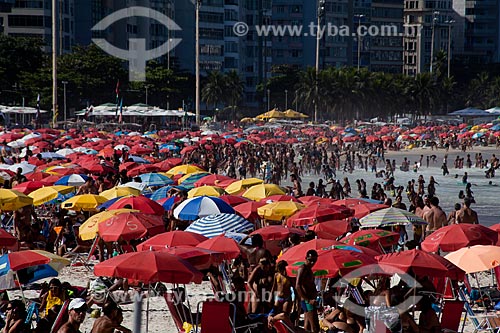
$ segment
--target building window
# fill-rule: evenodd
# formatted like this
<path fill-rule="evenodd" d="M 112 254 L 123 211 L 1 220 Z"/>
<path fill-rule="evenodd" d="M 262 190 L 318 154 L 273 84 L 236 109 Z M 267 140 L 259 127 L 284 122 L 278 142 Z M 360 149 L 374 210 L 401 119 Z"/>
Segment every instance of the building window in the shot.
<path fill-rule="evenodd" d="M 44 17 L 42 16 L 20 15 L 10 15 L 12 16 L 8 16 L 8 23 L 10 27 L 43 27 L 44 25 Z"/>

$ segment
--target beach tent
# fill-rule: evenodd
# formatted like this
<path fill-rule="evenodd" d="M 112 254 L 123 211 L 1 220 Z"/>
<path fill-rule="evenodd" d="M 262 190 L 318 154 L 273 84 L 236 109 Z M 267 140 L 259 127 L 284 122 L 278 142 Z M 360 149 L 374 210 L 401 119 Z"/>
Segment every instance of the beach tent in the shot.
<path fill-rule="evenodd" d="M 466 117 L 474 117 L 487 116 L 491 116 L 492 114 L 484 110 L 479 109 L 475 108 L 467 108 L 465 109 L 459 110 L 449 113 L 449 115 L 452 115 Z"/>
<path fill-rule="evenodd" d="M 286 118 L 286 117 L 285 113 L 280 111 L 276 109 L 273 109 L 269 111 L 259 115 L 256 118 L 263 120 L 277 118 Z"/>
<path fill-rule="evenodd" d="M 304 114 L 291 109 L 289 109 L 284 112 L 286 118 L 295 119 L 309 118 L 308 117 L 308 116 Z"/>

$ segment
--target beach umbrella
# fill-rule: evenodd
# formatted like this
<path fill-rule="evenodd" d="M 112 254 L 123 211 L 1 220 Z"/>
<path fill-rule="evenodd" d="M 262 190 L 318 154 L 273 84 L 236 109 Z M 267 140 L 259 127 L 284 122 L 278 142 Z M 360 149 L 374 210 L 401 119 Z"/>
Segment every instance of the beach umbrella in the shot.
<path fill-rule="evenodd" d="M 220 264 L 224 261 L 225 257 L 224 253 L 214 251 L 202 248 L 191 246 L 183 245 L 179 246 L 169 247 L 162 249 L 162 251 L 170 254 L 175 255 L 185 260 L 194 266 L 196 269 L 203 270 L 209 269 L 211 266 Z"/>
<path fill-rule="evenodd" d="M 500 247 L 492 245 L 476 245 L 469 247 L 465 247 L 446 255 L 445 258 L 463 270 L 468 274 L 477 272 L 488 271 L 500 265 Z"/>
<path fill-rule="evenodd" d="M 223 213 L 227 213 L 231 214 L 235 213 L 234 209 L 224 201 L 216 197 L 202 196 L 188 199 L 179 204 L 174 210 L 173 214 L 175 218 L 182 220 L 186 220 L 191 221 L 203 217 L 215 214 Z"/>
<path fill-rule="evenodd" d="M 153 173 L 159 172 L 159 168 L 155 165 L 149 164 L 142 164 L 137 166 L 136 166 L 127 171 L 127 175 L 130 177 L 135 177 L 142 174 Z"/>
<path fill-rule="evenodd" d="M 390 253 L 376 257 L 379 263 L 384 265 L 384 271 L 386 271 L 388 266 L 396 268 L 396 269 L 407 273 L 412 272 L 416 275 L 420 276 L 443 277 L 449 277 L 453 279 L 463 279 L 464 275 L 464 271 L 459 268 L 448 260 L 436 254 L 431 253 L 416 249 Z"/>
<path fill-rule="evenodd" d="M 241 196 L 257 201 L 268 197 L 272 195 L 284 195 L 285 191 L 277 185 L 273 184 L 259 184 L 251 187 L 246 190 Z"/>
<path fill-rule="evenodd" d="M 196 172 L 205 171 L 198 166 L 185 164 L 183 165 L 179 165 L 174 167 L 165 173 L 169 177 L 170 177 L 181 174 L 184 175 Z"/>
<path fill-rule="evenodd" d="M 96 210 L 99 205 L 107 201 L 106 198 L 98 195 L 90 194 L 85 194 L 81 195 L 76 195 L 61 203 L 61 208 L 69 210 L 74 210 L 78 211 L 80 210 L 87 211 L 91 211 Z"/>
<path fill-rule="evenodd" d="M 200 187 L 196 187 L 188 191 L 188 198 L 191 198 L 201 196 L 206 196 L 219 197 L 223 194 L 225 193 L 224 189 L 214 186 L 204 186 Z"/>
<path fill-rule="evenodd" d="M 313 203 L 330 204 L 334 203 L 334 200 L 328 198 L 324 198 L 315 196 L 305 196 L 298 198 L 300 202 L 309 206 L 309 205 Z"/>
<path fill-rule="evenodd" d="M 54 152 L 43 152 L 40 154 L 42 159 L 65 159 L 65 156 L 62 155 Z"/>
<path fill-rule="evenodd" d="M 143 183 L 147 185 L 148 186 L 162 186 L 169 185 L 175 183 L 170 178 L 162 174 L 156 173 L 148 173 L 140 175 L 141 181 Z"/>
<path fill-rule="evenodd" d="M 214 186 L 225 187 L 232 183 L 236 181 L 236 179 L 222 175 L 214 174 L 210 174 L 201 178 L 197 181 L 194 183 L 195 187 L 199 187 L 207 185 L 210 186 Z"/>
<path fill-rule="evenodd" d="M 137 245 L 137 251 L 160 250 L 168 247 L 177 246 L 195 246 L 204 241 L 208 239 L 208 238 L 200 234 L 187 231 L 175 230 L 177 231 L 172 231 L 166 232 L 156 235 Z"/>
<path fill-rule="evenodd" d="M 251 201 L 250 199 L 242 197 L 243 196 L 227 195 L 220 195 L 222 196 L 218 197 L 233 207 Z"/>
<path fill-rule="evenodd" d="M 165 172 L 182 163 L 182 159 L 180 158 L 168 158 L 162 161 L 160 162 L 154 164 L 160 169 L 158 170 L 163 171 Z"/>
<path fill-rule="evenodd" d="M 305 236 L 305 231 L 301 229 L 295 228 L 288 228 L 284 226 L 278 225 L 270 225 L 272 226 L 267 226 L 254 231 L 249 235 L 253 235 L 257 234 L 261 235 L 264 241 L 273 240 L 281 240 L 286 239 L 292 234 L 296 234 L 300 236 Z"/>
<path fill-rule="evenodd" d="M 313 230 L 316 234 L 318 238 L 331 239 L 336 240 L 338 237 L 343 235 L 349 231 L 351 227 L 349 221 L 345 220 L 329 220 L 331 221 L 326 221 L 315 224 L 316 225 L 309 226 L 308 230 Z"/>
<path fill-rule="evenodd" d="M 327 250 L 318 252 L 318 258 L 312 269 L 314 277 L 328 278 L 332 278 L 336 277 L 340 274 L 345 275 L 364 266 L 376 264 L 377 262 L 372 256 L 356 251 L 341 249 L 334 249 Z M 287 272 L 292 276 L 296 276 L 300 268 L 305 262 L 305 256 L 299 261 L 287 266 Z"/>
<path fill-rule="evenodd" d="M 26 206 L 33 204 L 33 199 L 30 197 L 22 193 L 15 190 L 5 189 L 0 189 L 0 210 L 5 211 L 14 211 Z"/>
<path fill-rule="evenodd" d="M 239 180 L 232 183 L 225 188 L 226 192 L 233 195 L 244 191 L 252 186 L 264 183 L 265 182 L 261 179 L 255 178 L 249 178 L 247 179 Z M 285 194 L 283 193 L 278 193 L 281 194 Z"/>
<path fill-rule="evenodd" d="M 315 239 L 296 245 L 290 248 L 285 252 L 284 252 L 280 258 L 280 260 L 284 260 L 291 264 L 298 261 L 302 261 L 305 259 L 306 255 L 309 250 L 317 250 L 315 251 L 331 249 L 334 246 L 341 246 L 345 244 L 335 240 L 319 239 Z"/>
<path fill-rule="evenodd" d="M 53 184 L 55 185 L 78 186 L 85 184 L 89 177 L 83 174 L 72 174 L 70 175 L 64 176 L 62 177 Z"/>
<path fill-rule="evenodd" d="M 429 252 L 435 252 L 440 249 L 445 252 L 455 251 L 467 246 L 480 245 L 495 245 L 498 240 L 498 233 L 484 226 L 475 224 L 454 224 L 440 228 L 429 235 L 425 239 L 421 244 L 422 249 Z"/>
<path fill-rule="evenodd" d="M 117 215 L 106 220 L 98 225 L 99 236 L 106 242 L 116 242 L 120 240 L 127 241 L 135 239 L 139 239 L 147 235 L 152 236 L 156 235 L 165 231 L 165 225 L 161 216 L 149 214 L 145 214 L 138 212 L 130 212 Z"/>
<path fill-rule="evenodd" d="M 48 184 L 42 181 L 29 181 L 18 184 L 11 189 L 16 190 L 24 194 L 28 194 L 47 185 L 49 185 Z"/>
<path fill-rule="evenodd" d="M 154 283 L 159 282 L 170 283 L 187 284 L 192 282 L 201 283 L 203 275 L 188 262 L 172 254 L 160 251 L 143 251 L 122 254 L 97 264 L 94 268 L 94 275 L 131 279 L 145 283 Z"/>
<path fill-rule="evenodd" d="M 254 229 L 254 225 L 240 216 L 235 214 L 221 213 L 203 217 L 196 220 L 185 229 L 188 231 L 200 234 L 208 238 L 210 238 L 229 232 L 243 233 L 248 231 Z"/>
<path fill-rule="evenodd" d="M 56 152 L 56 153 L 65 157 L 71 154 L 77 153 L 76 152 L 76 151 L 72 149 L 68 148 L 65 148 L 61 149 L 57 151 Z"/>
<path fill-rule="evenodd" d="M 280 221 L 284 218 L 288 217 L 306 207 L 303 204 L 291 201 L 276 201 L 265 205 L 257 209 L 257 214 L 267 220 Z"/>
<path fill-rule="evenodd" d="M 9 170 L 15 172 L 20 168 L 22 171 L 21 173 L 24 175 L 30 173 L 34 172 L 34 171 L 36 168 L 36 166 L 28 163 L 22 162 L 23 163 L 14 164 L 8 167 Z"/>
<path fill-rule="evenodd" d="M 392 246 L 398 244 L 399 238 L 399 234 L 394 232 L 384 230 L 376 229 L 371 229 L 367 230 L 360 230 L 353 233 L 347 236 L 339 241 L 352 245 L 356 245 L 378 249 L 380 246 L 385 247 Z"/>
<path fill-rule="evenodd" d="M 210 175 L 210 173 L 202 171 L 200 172 L 196 172 L 185 175 L 178 179 L 178 184 L 184 187 L 191 189 L 195 187 L 195 183 L 201 179 L 208 175 Z"/>
<path fill-rule="evenodd" d="M 254 219 L 259 218 L 258 211 L 259 208 L 263 206 L 268 205 L 264 202 L 259 202 L 252 201 L 244 203 L 235 206 L 234 209 L 238 214 L 247 219 Z"/>
<path fill-rule="evenodd" d="M 288 195 L 272 195 L 270 196 L 259 200 L 268 203 L 270 203 L 278 201 L 291 201 L 301 203 L 298 199 L 292 196 Z"/>
<path fill-rule="evenodd" d="M 113 210 L 117 209 L 128 208 L 141 211 L 142 213 L 149 214 L 162 215 L 165 213 L 165 209 L 161 205 L 154 201 L 141 195 L 134 197 L 126 197 L 122 198 L 114 203 L 108 207 L 108 210 Z"/>
<path fill-rule="evenodd" d="M 363 217 L 373 212 L 381 209 L 388 208 L 388 206 L 383 204 L 373 203 L 367 202 L 364 200 L 353 198 L 346 199 L 333 201 L 335 205 L 343 205 L 353 210 L 354 210 L 354 217 L 358 218 L 358 219 Z"/>
<path fill-rule="evenodd" d="M 0 228 L 0 248 L 2 248 L 11 247 L 16 245 L 18 241 L 18 239 L 4 229 Z"/>
<path fill-rule="evenodd" d="M 48 277 L 57 276 L 59 271 L 64 267 L 70 265 L 70 260 L 63 258 L 52 253 L 40 250 L 27 250 L 23 251 L 13 252 L 0 256 L 0 288 L 5 289 L 16 288 L 15 278 L 17 274 L 19 282 L 23 284 L 33 282 Z"/>
<path fill-rule="evenodd" d="M 123 196 L 118 196 L 120 197 L 117 197 L 110 199 L 104 203 L 98 206 L 97 209 L 99 210 L 106 209 L 106 210 L 113 204 L 117 201 L 123 198 Z"/>
<path fill-rule="evenodd" d="M 181 186 L 176 186 L 169 185 L 162 187 L 157 190 L 153 192 L 150 198 L 151 199 L 155 201 L 166 198 L 172 195 L 172 194 L 167 193 L 172 189 L 176 189 L 180 191 L 187 191 L 189 190 Z"/>
<path fill-rule="evenodd" d="M 311 225 L 325 221 L 342 219 L 351 216 L 352 211 L 350 209 L 343 206 L 338 206 L 334 204 L 328 204 L 314 203 L 300 211 L 287 219 L 287 225 L 291 227 L 294 226 L 300 226 Z"/>
<path fill-rule="evenodd" d="M 181 198 L 178 196 L 174 196 L 176 195 L 169 197 L 161 199 L 157 201 L 165 210 L 166 211 L 170 211 L 175 203 L 177 203 L 181 201 Z"/>
<path fill-rule="evenodd" d="M 124 184 L 123 184 L 116 186 L 120 188 L 123 187 L 129 187 L 134 188 L 142 192 L 143 191 L 146 189 L 147 185 L 143 183 L 137 182 L 131 181 L 133 182 L 128 182 Z"/>
<path fill-rule="evenodd" d="M 79 237 L 83 240 L 91 240 L 95 238 L 97 234 L 98 230 L 98 224 L 108 219 L 120 214 L 134 212 L 138 212 L 137 210 L 125 209 L 116 209 L 118 210 L 105 211 L 95 214 L 88 218 L 79 228 Z"/>
<path fill-rule="evenodd" d="M 240 249 L 236 241 L 223 235 L 220 235 L 215 237 L 211 238 L 199 243 L 196 247 L 210 250 L 223 253 L 226 260 L 231 260 L 237 258 L 240 254 Z"/>
<path fill-rule="evenodd" d="M 114 187 L 110 189 L 102 192 L 99 194 L 109 200 L 119 197 L 128 196 L 139 196 L 141 191 L 135 188 L 129 187 Z"/>
<path fill-rule="evenodd" d="M 407 225 L 411 223 L 421 225 L 425 225 L 428 223 L 426 221 L 412 213 L 398 208 L 392 207 L 378 210 L 360 219 L 360 223 L 362 228 L 377 228 L 387 226 L 403 225 Z"/>
<path fill-rule="evenodd" d="M 40 188 L 28 194 L 33 200 L 33 205 L 38 206 L 62 197 L 62 195 L 68 194 L 74 191 L 76 187 L 72 186 L 56 185 L 54 186 L 48 186 Z"/>

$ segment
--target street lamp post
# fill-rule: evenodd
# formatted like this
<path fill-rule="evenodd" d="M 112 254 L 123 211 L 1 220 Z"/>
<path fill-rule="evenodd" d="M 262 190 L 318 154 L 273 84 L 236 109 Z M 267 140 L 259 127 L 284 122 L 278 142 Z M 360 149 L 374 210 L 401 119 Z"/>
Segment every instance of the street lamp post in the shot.
<path fill-rule="evenodd" d="M 316 44 L 316 48 L 315 71 L 315 87 L 314 110 L 314 122 L 318 122 L 318 86 L 319 68 L 319 64 L 320 42 L 322 36 L 320 24 L 325 11 L 325 0 L 318 0 L 317 17 L 317 21 Z"/>
<path fill-rule="evenodd" d="M 456 21 L 452 19 L 446 22 L 448 25 L 449 30 L 448 31 L 448 62 L 447 75 L 449 79 L 451 75 L 451 36 L 452 26 L 455 22 Z"/>
<path fill-rule="evenodd" d="M 64 121 L 66 124 L 67 119 L 66 96 L 66 86 L 68 83 L 67 81 L 63 81 L 61 82 L 63 85 L 63 93 L 64 101 L 63 99 L 64 105 Z"/>
<path fill-rule="evenodd" d="M 298 103 L 298 90 L 295 90 L 295 109 L 298 113 L 299 112 Z"/>
<path fill-rule="evenodd" d="M 285 89 L 285 110 L 289 109 L 288 108 L 288 90 Z"/>
<path fill-rule="evenodd" d="M 439 11 L 434 11 L 433 14 L 432 23 L 431 30 L 432 28 L 431 42 L 431 46 L 430 65 L 430 72 L 432 75 L 433 71 L 433 62 L 434 50 L 435 32 L 435 27 L 437 19 L 439 19 L 436 17 L 440 14 Z"/>
<path fill-rule="evenodd" d="M 148 105 L 148 85 L 145 85 L 145 104 Z"/>
<path fill-rule="evenodd" d="M 200 80 L 199 57 L 199 11 L 203 0 L 196 0 L 195 9 L 195 49 L 195 74 L 196 78 L 195 91 L 196 89 L 195 96 L 195 102 L 196 122 L 199 126 L 200 122 Z"/>
<path fill-rule="evenodd" d="M 357 69 L 359 73 L 361 62 L 361 58 L 360 60 L 361 54 L 361 38 L 360 31 L 361 21 L 364 16 L 365 18 L 365 15 L 359 14 L 354 16 L 357 18 L 358 18 L 358 22 L 357 41 L 358 46 L 357 51 Z"/>
<path fill-rule="evenodd" d="M 57 0 L 52 0 L 52 50 L 52 99 L 53 117 L 52 122 L 54 127 L 56 127 L 58 107 L 57 96 L 57 36 Z"/>
<path fill-rule="evenodd" d="M 270 89 L 267 89 L 267 108 L 269 112 L 270 109 Z"/>

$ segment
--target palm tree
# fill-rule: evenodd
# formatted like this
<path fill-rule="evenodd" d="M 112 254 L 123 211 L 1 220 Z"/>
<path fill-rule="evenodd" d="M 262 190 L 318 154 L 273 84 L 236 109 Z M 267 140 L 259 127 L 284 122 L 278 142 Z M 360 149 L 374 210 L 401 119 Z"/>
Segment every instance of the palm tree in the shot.
<path fill-rule="evenodd" d="M 299 102 L 308 110 L 313 109 L 315 101 L 320 102 L 319 94 L 317 90 L 317 80 L 315 68 L 309 67 L 305 70 L 300 73 L 300 80 L 297 86 L 298 90 L 298 94 L 294 102 L 295 103 Z M 312 112 L 308 113 L 312 116 Z"/>
<path fill-rule="evenodd" d="M 407 88 L 406 94 L 410 97 L 411 101 L 413 102 L 413 106 L 417 106 L 417 111 L 414 115 L 415 117 L 425 115 L 426 117 L 434 104 L 435 88 L 435 82 L 432 77 L 430 73 L 422 73 L 417 75 Z"/>
<path fill-rule="evenodd" d="M 207 105 L 213 105 L 214 110 L 220 102 L 224 100 L 225 92 L 225 86 L 226 86 L 224 77 L 221 72 L 217 71 L 213 71 L 208 74 L 205 84 L 202 89 L 201 94 L 202 99 Z"/>
<path fill-rule="evenodd" d="M 237 106 L 241 99 L 244 91 L 244 86 L 243 82 L 238 74 L 236 70 L 230 70 L 225 76 L 225 85 L 224 90 L 225 100 L 228 105 L 232 108 L 232 115 L 233 121 L 236 117 L 236 110 Z"/>
<path fill-rule="evenodd" d="M 479 107 L 484 108 L 486 100 L 488 99 L 488 89 L 490 85 L 490 75 L 486 72 L 480 72 L 475 79 L 471 80 L 468 91 L 469 93 L 467 99 L 466 105 L 469 107 Z"/>

